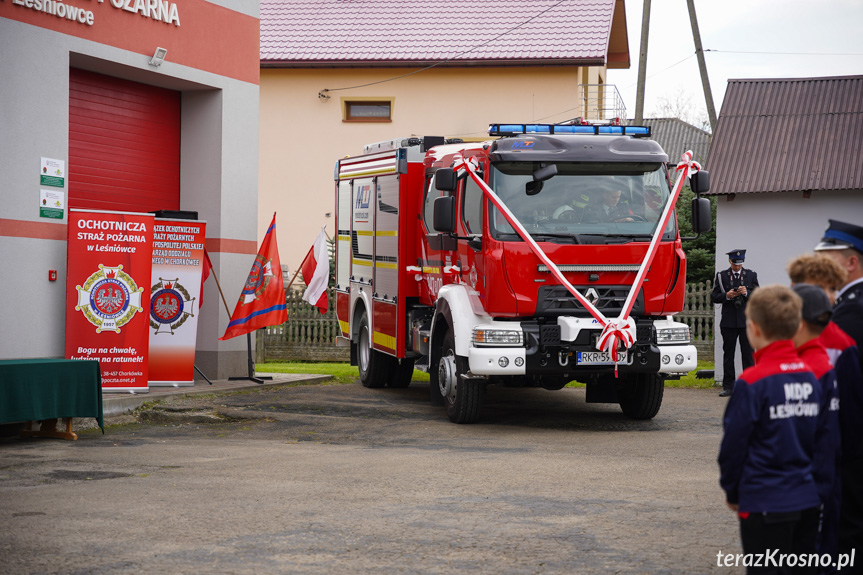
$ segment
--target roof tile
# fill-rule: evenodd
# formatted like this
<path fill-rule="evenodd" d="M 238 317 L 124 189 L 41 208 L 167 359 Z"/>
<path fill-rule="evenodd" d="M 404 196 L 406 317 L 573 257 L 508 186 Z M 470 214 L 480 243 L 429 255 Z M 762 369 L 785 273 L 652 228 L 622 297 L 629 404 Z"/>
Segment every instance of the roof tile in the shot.
<path fill-rule="evenodd" d="M 261 0 L 261 63 L 304 65 L 345 62 L 403 63 L 451 60 L 466 62 L 489 60 L 540 60 L 550 58 L 565 60 L 589 60 L 604 59 L 608 46 L 615 0 L 465 0 L 458 3 L 439 0 Z"/>
<path fill-rule="evenodd" d="M 707 167 L 711 172 L 711 194 L 831 190 L 863 190 L 863 170 L 859 159 L 863 144 L 863 76 L 782 79 L 730 80 L 709 154 Z"/>

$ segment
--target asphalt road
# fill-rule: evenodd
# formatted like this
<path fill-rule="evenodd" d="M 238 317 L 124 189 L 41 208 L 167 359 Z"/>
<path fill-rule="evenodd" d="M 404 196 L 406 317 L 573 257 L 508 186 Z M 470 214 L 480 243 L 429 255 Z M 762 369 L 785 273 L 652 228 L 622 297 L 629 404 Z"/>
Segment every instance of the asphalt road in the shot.
<path fill-rule="evenodd" d="M 585 405 L 583 389 L 540 390 L 490 388 L 480 424 L 462 426 L 449 423 L 440 407 L 429 406 L 427 384 L 415 384 L 404 390 L 368 390 L 358 384 L 271 388 L 231 395 L 181 399 L 140 413 L 141 421 L 80 433 L 79 441 L 0 439 L 0 573 L 295 573 L 306 574 L 411 573 L 566 574 L 743 572 L 717 565 L 717 552 L 739 552 L 736 519 L 724 506 L 716 462 L 724 403 L 714 390 L 667 389 L 662 409 L 653 421 L 629 421 L 615 405 Z"/>

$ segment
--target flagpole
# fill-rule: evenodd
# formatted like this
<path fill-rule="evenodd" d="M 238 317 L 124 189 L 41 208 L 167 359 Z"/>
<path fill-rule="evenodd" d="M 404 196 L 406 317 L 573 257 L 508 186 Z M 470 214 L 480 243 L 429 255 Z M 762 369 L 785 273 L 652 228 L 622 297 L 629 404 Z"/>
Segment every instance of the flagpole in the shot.
<path fill-rule="evenodd" d="M 229 318 L 230 318 L 231 312 L 226 301 L 226 299 L 223 292 L 214 267 L 210 271 L 214 278 L 217 284 L 218 290 L 219 291 L 225 308 Z"/>
<path fill-rule="evenodd" d="M 250 333 L 247 333 L 248 372 L 248 377 L 239 378 L 229 377 L 229 380 L 243 379 L 242 380 L 248 379 L 257 383 L 263 384 L 263 379 L 255 376 L 254 371 L 254 364 L 252 360 L 251 349 L 251 337 Z M 223 292 L 214 267 L 210 271 L 216 281 L 218 290 L 229 318 L 230 318 L 231 314 L 230 310 Z M 204 377 L 212 386 L 212 384 L 208 378 Z M 204 374 L 199 371 L 199 373 L 203 376 Z M 269 380 L 273 378 L 265 378 Z"/>
<path fill-rule="evenodd" d="M 287 286 L 285 288 L 286 293 L 293 283 L 297 276 L 302 270 L 303 267 L 308 259 L 310 255 L 312 255 L 314 248 L 314 244 L 309 250 L 304 258 L 299 265 L 297 269 Z"/>
<path fill-rule="evenodd" d="M 299 273 L 300 273 L 303 263 L 305 263 L 305 257 L 303 261 L 300 265 L 289 282 L 287 286 L 285 286 L 285 292 L 289 289 Z"/>

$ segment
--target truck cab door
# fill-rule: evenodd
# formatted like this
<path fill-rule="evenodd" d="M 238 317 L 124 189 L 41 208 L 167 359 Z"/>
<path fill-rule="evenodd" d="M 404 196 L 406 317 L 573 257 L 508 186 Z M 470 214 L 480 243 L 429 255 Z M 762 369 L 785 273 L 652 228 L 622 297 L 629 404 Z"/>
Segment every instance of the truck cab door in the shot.
<path fill-rule="evenodd" d="M 420 286 L 420 300 L 429 305 L 434 305 L 440 287 L 446 283 L 451 283 L 451 279 L 445 277 L 444 268 L 451 265 L 456 258 L 457 240 L 449 234 L 436 231 L 433 226 L 434 218 L 434 200 L 448 193 L 436 189 L 434 183 L 434 174 L 428 174 L 425 181 L 422 210 L 420 258 L 416 265 L 422 270 L 422 280 Z"/>
<path fill-rule="evenodd" d="M 482 188 L 469 176 L 461 182 L 459 189 L 459 196 L 457 202 L 457 225 L 460 237 L 469 238 L 458 242 L 458 252 L 461 281 L 477 291 L 480 299 L 484 300 L 483 295 L 484 270 L 483 231 L 485 206 L 489 203 L 485 200 Z"/>

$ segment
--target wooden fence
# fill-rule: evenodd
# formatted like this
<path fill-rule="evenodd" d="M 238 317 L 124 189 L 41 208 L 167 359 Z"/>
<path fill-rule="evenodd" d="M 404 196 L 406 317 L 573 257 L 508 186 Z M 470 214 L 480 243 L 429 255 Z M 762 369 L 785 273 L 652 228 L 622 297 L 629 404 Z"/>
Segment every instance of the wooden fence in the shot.
<path fill-rule="evenodd" d="M 335 347 L 335 338 L 341 333 L 335 311 L 335 291 L 331 287 L 328 291 L 330 305 L 326 314 L 321 314 L 319 310 L 301 299 L 304 290 L 294 289 L 288 291 L 286 298 L 289 321 L 284 324 L 263 329 L 257 331 L 256 362 L 277 361 L 309 361 L 346 362 L 350 360 L 350 349 L 346 347 Z"/>
<path fill-rule="evenodd" d="M 687 283 L 683 310 L 675 316 L 676 320 L 685 323 L 689 326 L 691 340 L 698 350 L 699 358 L 713 358 L 714 348 L 714 329 L 715 307 L 711 300 L 712 282 L 704 281 L 705 282 Z"/>
<path fill-rule="evenodd" d="M 322 315 L 317 309 L 302 300 L 302 290 L 290 290 L 286 297 L 289 317 L 289 321 L 282 325 L 257 330 L 256 361 L 260 363 L 271 361 L 312 361 L 345 362 L 350 360 L 349 347 L 335 347 L 335 338 L 341 334 L 334 307 L 335 293 L 331 288 L 329 294 L 330 307 L 327 313 Z M 690 328 L 691 338 L 701 357 L 713 357 L 714 319 L 714 307 L 710 299 L 712 284 L 708 282 L 687 284 L 683 311 L 675 316 L 676 320 L 686 323 Z"/>

